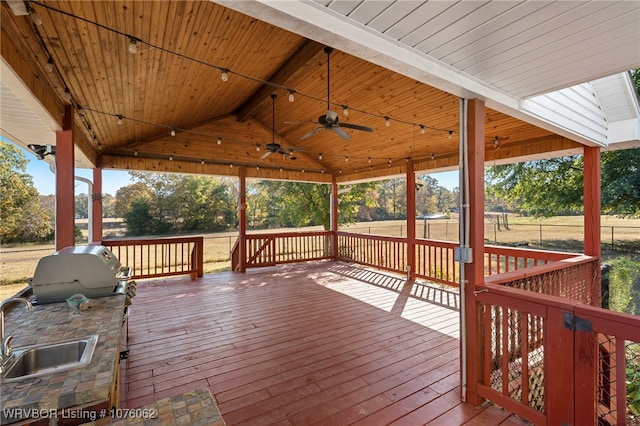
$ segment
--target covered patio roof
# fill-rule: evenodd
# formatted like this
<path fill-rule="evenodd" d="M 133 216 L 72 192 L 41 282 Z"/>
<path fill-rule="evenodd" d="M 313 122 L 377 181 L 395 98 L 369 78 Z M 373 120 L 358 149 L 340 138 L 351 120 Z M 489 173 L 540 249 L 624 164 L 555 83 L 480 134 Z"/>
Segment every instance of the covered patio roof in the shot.
<path fill-rule="evenodd" d="M 76 107 L 73 126 L 77 166 L 237 176 L 239 164 L 247 166 L 247 177 L 330 182 L 332 174 L 341 183 L 404 173 L 406 159 L 413 159 L 415 171 L 440 171 L 455 168 L 458 161 L 459 97 L 481 98 L 488 106 L 485 122 L 486 161 L 493 163 L 580 153 L 582 144 L 608 147 L 640 145 L 639 115 L 636 95 L 629 96 L 628 78 L 616 87 L 613 99 L 622 100 L 631 116 L 614 131 L 596 84 L 588 83 L 640 65 L 640 3 L 620 1 L 590 2 L 461 2 L 321 1 L 305 2 L 221 1 L 151 2 L 50 1 L 46 2 L 2 2 L 2 104 L 2 134 L 20 144 L 55 144 L 55 131 L 61 129 L 65 104 Z M 371 133 L 346 129 L 351 138 L 347 141 L 327 129 L 301 140 L 327 112 L 327 88 L 330 75 L 330 109 L 338 113 L 340 122 L 369 126 Z M 295 148 L 296 161 L 277 153 L 262 158 L 272 138 L 283 147 Z M 324 46 L 333 46 L 329 76 Z M 276 93 L 274 129 L 271 95 Z M 137 48 L 135 54 L 128 51 L 132 38 Z M 343 116 L 343 106 L 348 106 L 349 116 Z"/>

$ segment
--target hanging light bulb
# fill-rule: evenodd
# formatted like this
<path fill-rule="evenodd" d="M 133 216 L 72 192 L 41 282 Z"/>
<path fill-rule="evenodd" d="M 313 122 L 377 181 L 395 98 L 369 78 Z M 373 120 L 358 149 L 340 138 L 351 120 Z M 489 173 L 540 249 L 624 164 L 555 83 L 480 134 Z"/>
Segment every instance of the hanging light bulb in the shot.
<path fill-rule="evenodd" d="M 387 161 L 388 164 L 388 167 L 391 167 L 391 159 L 388 159 L 388 163 Z"/>
<path fill-rule="evenodd" d="M 433 153 L 431 153 L 431 160 L 434 160 L 435 158 L 435 154 Z"/>
<path fill-rule="evenodd" d="M 420 124 L 420 133 L 424 135 L 425 133 L 425 126 L 422 124 Z"/>
<path fill-rule="evenodd" d="M 223 82 L 227 82 L 228 80 L 228 74 L 229 70 L 225 68 L 221 68 L 223 69 L 220 69 L 221 73 L 221 78 Z"/>
<path fill-rule="evenodd" d="M 349 110 L 347 105 L 344 105 L 342 106 L 343 110 L 343 116 L 346 117 L 349 115 Z"/>
<path fill-rule="evenodd" d="M 278 170 L 282 173 L 283 172 L 283 168 L 282 167 Z"/>
<path fill-rule="evenodd" d="M 50 73 L 53 71 L 54 67 L 54 61 L 52 57 L 50 56 L 48 59 L 48 60 L 44 67 L 46 71 Z"/>
<path fill-rule="evenodd" d="M 319 153 L 318 159 L 321 160 L 323 159 L 323 154 L 321 153 Z"/>
<path fill-rule="evenodd" d="M 85 111 L 81 105 L 78 105 L 77 110 L 79 115 L 83 117 L 87 116 Z"/>
<path fill-rule="evenodd" d="M 385 125 L 386 127 L 390 127 L 391 121 L 390 123 L 390 118 L 388 117 L 384 117 L 385 121 Z"/>
<path fill-rule="evenodd" d="M 170 133 L 171 136 L 175 136 L 176 134 L 176 130 L 173 128 L 171 128 Z"/>
<path fill-rule="evenodd" d="M 345 162 L 348 162 L 349 160 L 348 156 L 345 155 L 344 160 L 345 158 Z"/>
<path fill-rule="evenodd" d="M 258 153 L 261 149 L 259 144 L 256 144 L 256 150 Z"/>
<path fill-rule="evenodd" d="M 29 8 L 29 13 L 33 23 L 38 26 L 42 25 L 43 22 L 41 17 L 40 16 L 33 8 Z"/>
<path fill-rule="evenodd" d="M 205 161 L 203 160 L 201 160 L 201 164 L 204 165 L 205 163 Z"/>
<path fill-rule="evenodd" d="M 288 98 L 289 102 L 294 102 L 295 98 L 295 90 L 290 89 L 289 92 Z"/>
<path fill-rule="evenodd" d="M 71 101 L 72 99 L 72 95 L 69 88 L 67 86 L 64 91 L 64 95 L 66 100 Z"/>
<path fill-rule="evenodd" d="M 230 168 L 233 168 L 234 167 L 233 163 L 230 163 Z"/>
<path fill-rule="evenodd" d="M 256 170 L 259 170 L 260 168 L 258 164 L 256 167 Z"/>
<path fill-rule="evenodd" d="M 138 151 L 136 150 L 134 150 L 134 156 L 138 156 Z"/>
<path fill-rule="evenodd" d="M 137 51 L 137 39 L 131 37 L 129 43 L 128 50 L 130 53 L 135 54 Z"/>
<path fill-rule="evenodd" d="M 173 161 L 173 156 L 169 156 L 169 161 Z"/>
<path fill-rule="evenodd" d="M 220 137 L 218 137 L 217 140 L 217 145 L 221 145 L 222 141 Z"/>
<path fill-rule="evenodd" d="M 371 163 L 372 160 L 371 157 L 368 157 L 368 163 Z"/>
<path fill-rule="evenodd" d="M 123 121 L 124 117 L 121 115 L 117 115 L 117 125 L 123 125 Z"/>
<path fill-rule="evenodd" d="M 452 139 L 453 131 L 449 130 L 448 133 L 448 139 L 450 140 Z"/>

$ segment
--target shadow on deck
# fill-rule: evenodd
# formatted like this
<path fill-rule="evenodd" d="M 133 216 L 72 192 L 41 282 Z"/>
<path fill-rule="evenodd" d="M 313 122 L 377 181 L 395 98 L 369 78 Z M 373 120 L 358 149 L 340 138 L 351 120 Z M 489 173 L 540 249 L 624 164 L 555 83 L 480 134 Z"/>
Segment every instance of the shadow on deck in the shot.
<path fill-rule="evenodd" d="M 458 293 L 435 285 L 407 282 L 401 277 L 343 263 L 317 262 L 251 270 L 245 274 L 226 272 L 208 275 L 192 282 L 189 278 L 154 280 L 139 283 L 129 321 L 129 354 L 125 377 L 126 407 L 133 408 L 190 390 L 207 387 L 211 390 L 227 425 L 296 425 L 325 424 L 329 425 L 506 424 L 525 424 L 495 406 L 476 408 L 460 401 Z"/>

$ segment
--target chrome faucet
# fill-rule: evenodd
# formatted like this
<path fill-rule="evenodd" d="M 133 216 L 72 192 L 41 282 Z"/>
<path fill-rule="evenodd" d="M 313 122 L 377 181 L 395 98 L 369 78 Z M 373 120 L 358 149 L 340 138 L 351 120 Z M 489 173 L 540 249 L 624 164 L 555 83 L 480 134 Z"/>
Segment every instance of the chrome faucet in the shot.
<path fill-rule="evenodd" d="M 14 336 L 9 336 L 5 337 L 4 314 L 5 307 L 16 302 L 21 302 L 25 304 L 28 311 L 33 311 L 33 306 L 29 300 L 23 297 L 12 297 L 1 302 L 0 307 L 0 372 L 4 372 L 5 366 L 11 358 L 12 354 L 11 342 Z"/>

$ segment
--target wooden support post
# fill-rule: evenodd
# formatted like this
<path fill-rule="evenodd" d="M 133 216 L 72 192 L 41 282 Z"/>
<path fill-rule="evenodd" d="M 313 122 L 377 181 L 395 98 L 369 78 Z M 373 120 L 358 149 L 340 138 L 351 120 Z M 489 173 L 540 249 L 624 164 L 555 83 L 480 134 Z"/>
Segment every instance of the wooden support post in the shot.
<path fill-rule="evenodd" d="M 339 205 L 338 196 L 338 186 L 335 174 L 332 178 L 330 200 L 330 220 L 331 242 L 331 258 L 335 261 L 338 255 L 338 239 L 337 235 L 338 227 L 338 203 Z"/>
<path fill-rule="evenodd" d="M 469 198 L 469 246 L 472 250 L 471 263 L 464 264 L 464 271 L 466 283 L 465 290 L 465 326 L 466 354 L 466 380 L 467 386 L 466 401 L 473 405 L 479 405 L 482 400 L 477 393 L 477 385 L 481 380 L 482 350 L 481 341 L 477 332 L 480 321 L 475 294 L 476 286 L 483 285 L 484 281 L 484 161 L 485 155 L 484 144 L 485 112 L 484 103 L 478 99 L 470 99 L 468 103 L 467 123 L 469 180 L 468 184 Z"/>
<path fill-rule="evenodd" d="M 246 211 L 247 207 L 246 202 L 246 166 L 239 166 L 239 204 L 238 202 L 239 209 L 239 258 L 240 265 L 239 270 L 241 272 L 246 272 Z"/>
<path fill-rule="evenodd" d="M 99 242 L 102 240 L 103 232 L 103 207 L 102 184 L 102 168 L 93 168 L 93 193 L 90 194 L 92 205 L 92 216 L 91 221 L 93 241 L 89 241 L 89 243 Z"/>
<path fill-rule="evenodd" d="M 73 107 L 70 105 L 65 108 L 63 130 L 56 132 L 56 155 L 55 159 L 56 173 L 56 205 L 55 228 L 56 250 L 75 245 L 75 222 L 74 171 L 75 165 L 73 135 L 72 131 L 73 123 Z"/>
<path fill-rule="evenodd" d="M 415 269 L 416 263 L 415 247 L 416 245 L 416 186 L 413 159 L 407 162 L 406 175 L 406 190 L 407 198 L 406 202 L 407 242 L 407 264 L 408 280 L 415 281 L 416 273 Z"/>

